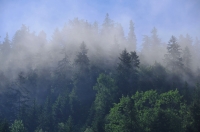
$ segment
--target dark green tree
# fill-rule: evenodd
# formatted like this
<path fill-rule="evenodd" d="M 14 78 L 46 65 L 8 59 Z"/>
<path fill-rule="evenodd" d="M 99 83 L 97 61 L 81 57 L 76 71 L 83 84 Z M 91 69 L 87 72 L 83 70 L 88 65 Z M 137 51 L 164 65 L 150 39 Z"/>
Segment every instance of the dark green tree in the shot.
<path fill-rule="evenodd" d="M 33 132 L 35 129 L 36 131 L 36 129 L 39 125 L 39 115 L 41 111 L 39 106 L 35 100 L 33 100 L 32 104 L 28 110 L 29 110 L 27 115 L 26 115 L 28 119 L 29 120 L 26 120 L 27 127 L 26 125 L 26 127 L 29 132 Z"/>
<path fill-rule="evenodd" d="M 136 110 L 134 106 L 134 102 L 131 98 L 127 96 L 128 97 L 123 97 L 121 98 L 119 103 L 114 105 L 113 109 L 112 107 L 109 114 L 107 117 L 107 122 L 105 126 L 105 128 L 106 132 L 128 132 L 139 131 L 139 126 L 137 116 Z"/>
<path fill-rule="evenodd" d="M 131 79 L 130 77 L 131 81 L 131 89 L 130 93 L 132 93 L 133 95 L 134 91 L 135 93 L 138 87 L 138 83 L 139 79 L 138 71 L 140 63 L 139 57 L 135 51 L 130 53 L 131 59 L 132 70 L 131 75 Z"/>
<path fill-rule="evenodd" d="M 53 123 L 52 108 L 52 101 L 50 97 L 47 97 L 47 98 L 44 105 L 43 105 L 41 113 L 40 111 L 39 120 L 39 124 L 38 128 L 40 128 L 44 130 L 45 131 L 54 131 L 55 129 L 55 127 Z"/>
<path fill-rule="evenodd" d="M 114 79 L 113 79 L 109 76 L 104 74 L 100 74 L 98 78 L 97 77 L 97 82 L 93 89 L 97 91 L 96 96 L 94 103 L 95 114 L 94 117 L 93 126 L 93 130 L 100 132 L 106 131 L 104 129 L 105 118 L 104 120 L 106 114 L 108 114 L 109 110 L 112 106 L 112 105 L 116 100 L 116 96 L 117 88 Z"/>
<path fill-rule="evenodd" d="M 131 57 L 132 66 L 134 69 L 139 68 L 139 66 L 140 62 L 139 57 L 135 51 L 133 53 L 132 51 L 130 55 Z"/>
<path fill-rule="evenodd" d="M 86 120 L 87 116 L 88 112 L 89 113 L 88 109 L 90 108 L 95 97 L 95 94 L 92 87 L 92 81 L 90 71 L 90 63 L 89 59 L 87 55 L 88 50 L 86 47 L 85 43 L 83 42 L 80 47 L 80 51 L 76 57 L 74 62 L 75 74 L 73 79 L 74 83 L 74 86 L 73 91 L 78 101 L 80 106 L 74 110 L 74 114 L 75 114 L 79 111 L 82 111 L 82 113 L 85 113 L 80 117 L 74 118 L 75 123 L 77 121 L 82 121 L 82 123 Z"/>
<path fill-rule="evenodd" d="M 85 43 L 83 42 L 80 47 L 80 51 L 77 56 L 75 60 L 75 68 L 76 68 L 74 81 L 75 89 L 76 95 L 77 93 L 78 100 L 82 101 L 86 101 L 87 100 L 91 97 L 92 87 L 90 84 L 90 75 L 89 62 L 90 62 L 88 57 L 87 55 L 88 49 L 86 47 Z M 87 97 L 86 95 L 87 93 Z"/>
<path fill-rule="evenodd" d="M 200 97 L 199 99 L 200 95 L 200 87 L 199 82 L 194 90 L 193 102 L 192 103 L 190 109 L 192 120 L 193 118 L 192 125 L 187 128 L 191 131 L 195 132 L 199 132 L 200 130 Z"/>
<path fill-rule="evenodd" d="M 161 110 L 159 110 L 157 115 L 153 122 L 152 123 L 151 130 L 149 131 L 154 132 L 169 132 L 173 131 L 170 127 L 170 121 L 169 117 L 166 112 L 165 112 Z"/>
<path fill-rule="evenodd" d="M 61 93 L 66 91 L 71 92 L 73 86 L 72 77 L 73 73 L 72 70 L 72 66 L 70 61 L 69 58 L 66 53 L 62 53 L 64 54 L 64 58 L 58 62 L 58 65 L 55 72 L 56 77 L 55 75 L 54 90 L 56 91 L 54 91 L 58 96 Z"/>
<path fill-rule="evenodd" d="M 119 96 L 118 94 L 119 98 L 122 94 L 126 95 L 130 92 L 131 88 L 131 82 L 130 78 L 131 80 L 132 65 L 131 60 L 132 62 L 130 54 L 128 53 L 126 49 L 121 52 L 123 53 L 121 53 L 119 58 L 120 62 L 118 63 L 117 70 L 117 85 L 119 88 Z"/>
<path fill-rule="evenodd" d="M 131 94 L 135 91 L 137 87 L 138 75 L 138 70 L 140 62 L 139 58 L 136 53 L 135 51 L 130 53 L 128 53 L 126 49 L 122 51 L 119 58 L 120 62 L 118 63 L 117 70 L 117 84 L 119 87 L 120 94 L 124 94 L 124 95 Z M 118 95 L 120 96 L 122 95 Z"/>

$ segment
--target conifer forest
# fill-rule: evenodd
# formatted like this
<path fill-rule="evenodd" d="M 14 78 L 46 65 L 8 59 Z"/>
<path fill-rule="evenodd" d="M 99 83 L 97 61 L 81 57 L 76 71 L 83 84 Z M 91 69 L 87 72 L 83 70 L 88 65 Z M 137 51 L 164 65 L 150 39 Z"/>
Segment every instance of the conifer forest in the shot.
<path fill-rule="evenodd" d="M 163 41 L 158 34 L 159 29 L 153 27 L 149 34 L 142 36 L 143 40 L 140 44 L 135 33 L 136 28 L 134 21 L 130 20 L 128 33 L 124 36 L 124 31 L 121 24 L 114 22 L 107 13 L 102 24 L 97 22 L 91 23 L 82 19 L 75 18 L 67 23 L 61 28 L 55 29 L 49 40 L 44 30 L 36 34 L 26 25 L 22 25 L 20 29 L 16 31 L 12 39 L 8 33 L 0 45 L 0 132 L 200 132 L 200 40 L 187 34 L 177 36 L 171 35 L 167 42 Z"/>

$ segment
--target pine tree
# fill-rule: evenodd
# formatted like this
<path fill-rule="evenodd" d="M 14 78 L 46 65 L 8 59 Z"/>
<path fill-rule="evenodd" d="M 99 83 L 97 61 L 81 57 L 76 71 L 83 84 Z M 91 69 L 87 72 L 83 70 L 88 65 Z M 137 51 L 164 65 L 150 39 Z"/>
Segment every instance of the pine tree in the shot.
<path fill-rule="evenodd" d="M 110 18 L 108 13 L 107 12 L 105 19 L 104 20 L 103 27 L 105 28 L 109 28 L 113 26 L 113 22 Z"/>
<path fill-rule="evenodd" d="M 134 30 L 134 24 L 132 20 L 131 19 L 129 26 L 128 40 L 128 48 L 131 52 L 132 51 L 136 50 L 136 40 L 137 42 L 136 37 Z"/>
<path fill-rule="evenodd" d="M 87 49 L 85 44 L 83 41 L 80 47 L 80 52 L 78 54 L 76 59 L 75 60 L 75 64 L 79 71 L 79 72 L 84 73 L 84 72 L 88 72 L 89 68 L 89 59 L 87 55 L 88 49 Z"/>
<path fill-rule="evenodd" d="M 121 97 L 121 94 L 123 94 L 127 95 L 130 89 L 130 80 L 129 80 L 131 76 L 131 69 L 132 65 L 131 64 L 131 59 L 130 55 L 127 51 L 126 49 L 121 52 L 123 53 L 121 53 L 119 58 L 120 62 L 118 63 L 117 70 L 117 86 L 119 87 L 119 91 L 120 91 L 118 96 Z"/>
<path fill-rule="evenodd" d="M 92 101 L 95 96 L 94 92 L 92 88 L 91 81 L 90 67 L 89 62 L 90 62 L 88 57 L 87 54 L 88 50 L 86 47 L 85 43 L 83 42 L 80 47 L 80 51 L 77 56 L 75 60 L 75 67 L 76 69 L 74 77 L 74 89 L 75 94 L 77 97 L 77 99 L 80 103 L 82 112 L 86 112 L 85 113 L 82 117 L 78 118 L 84 122 L 83 120 L 85 120 L 87 116 L 88 112 L 87 110 L 88 110 L 92 103 Z M 74 111 L 78 111 L 81 109 L 79 108 Z M 76 119 L 75 117 L 74 119 Z"/>
<path fill-rule="evenodd" d="M 131 52 L 130 57 L 131 55 L 132 64 L 134 69 L 136 68 L 140 68 L 139 67 L 140 62 L 139 57 L 136 53 L 135 51 L 133 52 Z"/>
<path fill-rule="evenodd" d="M 101 34 L 106 35 L 110 35 L 111 31 L 113 28 L 114 27 L 113 20 L 111 20 L 108 13 L 107 12 L 105 19 L 104 20 L 104 24 L 103 22 L 102 27 Z"/>
<path fill-rule="evenodd" d="M 161 42 L 159 38 L 158 37 L 157 33 L 157 29 L 154 27 L 151 32 L 152 36 L 151 37 L 151 41 L 152 45 L 157 47 L 160 46 Z"/>
<path fill-rule="evenodd" d="M 151 64 L 152 56 L 152 50 L 153 52 L 151 41 L 151 37 L 147 36 L 149 35 L 145 35 L 143 36 L 143 40 L 142 47 L 143 45 L 141 52 L 141 60 L 143 64 Z"/>
<path fill-rule="evenodd" d="M 11 43 L 9 39 L 8 33 L 7 32 L 5 39 L 4 37 L 4 41 L 2 45 L 1 46 L 1 51 L 4 57 L 6 57 L 6 55 L 10 52 L 11 48 Z"/>
<path fill-rule="evenodd" d="M 54 84 L 55 91 L 58 95 L 59 94 L 67 90 L 69 92 L 70 92 L 73 86 L 72 79 L 72 66 L 70 61 L 69 58 L 66 53 L 62 53 L 64 54 L 64 58 L 58 62 L 58 65 L 55 72 L 56 76 Z"/>
<path fill-rule="evenodd" d="M 191 66 L 192 56 L 188 47 L 186 46 L 183 52 L 183 62 L 184 66 L 187 70 L 191 69 Z"/>
<path fill-rule="evenodd" d="M 200 51 L 199 53 L 200 49 L 200 41 L 196 36 L 195 42 L 193 46 L 194 52 L 194 57 L 193 55 L 194 60 L 198 60 L 200 57 Z M 200 61 L 196 61 L 197 68 L 198 67 L 200 67 Z"/>
<path fill-rule="evenodd" d="M 177 72 L 178 70 L 179 69 L 183 67 L 183 65 L 181 55 L 181 50 L 179 44 L 178 45 L 177 40 L 173 35 L 168 43 L 168 44 L 167 48 L 168 52 L 169 53 L 165 54 L 164 58 L 165 56 L 164 60 L 166 64 L 167 67 L 171 69 L 173 73 Z"/>
<path fill-rule="evenodd" d="M 128 53 L 126 49 L 122 51 L 119 58 L 120 62 L 118 63 L 117 70 L 117 83 L 121 92 L 120 94 L 125 94 L 124 95 L 130 94 L 136 89 L 138 77 L 137 72 L 138 67 L 139 69 L 139 64 L 140 62 L 137 55 L 135 51 L 130 53 Z M 118 95 L 120 96 L 122 95 Z"/>

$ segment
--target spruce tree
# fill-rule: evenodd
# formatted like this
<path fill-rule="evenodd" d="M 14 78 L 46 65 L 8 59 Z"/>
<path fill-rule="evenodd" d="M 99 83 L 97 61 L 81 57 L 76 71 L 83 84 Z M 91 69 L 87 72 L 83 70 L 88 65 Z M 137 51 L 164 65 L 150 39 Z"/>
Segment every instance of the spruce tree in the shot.
<path fill-rule="evenodd" d="M 7 33 L 5 38 L 4 39 L 3 44 L 1 46 L 1 51 L 4 57 L 6 57 L 6 55 L 10 52 L 11 48 L 11 43 L 9 39 L 8 33 Z"/>
<path fill-rule="evenodd" d="M 180 46 L 177 42 L 177 39 L 173 36 L 172 36 L 168 43 L 167 49 L 168 51 L 168 53 L 163 56 L 165 57 L 164 60 L 165 62 L 167 67 L 171 69 L 173 73 L 177 72 L 178 70 L 179 69 L 183 67 L 183 64 L 181 56 L 181 51 Z"/>
<path fill-rule="evenodd" d="M 129 26 L 128 40 L 128 48 L 132 51 L 136 50 L 136 40 L 137 42 L 136 37 L 134 30 L 134 24 L 132 20 L 131 19 Z"/>
<path fill-rule="evenodd" d="M 186 46 L 183 52 L 183 63 L 186 70 L 189 70 L 191 67 L 192 56 L 188 47 Z"/>

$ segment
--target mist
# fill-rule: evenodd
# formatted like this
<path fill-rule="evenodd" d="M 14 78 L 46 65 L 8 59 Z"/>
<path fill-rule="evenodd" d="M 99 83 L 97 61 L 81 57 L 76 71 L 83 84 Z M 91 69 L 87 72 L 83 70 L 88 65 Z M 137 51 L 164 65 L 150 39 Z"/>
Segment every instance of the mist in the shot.
<path fill-rule="evenodd" d="M 196 93 L 192 92 L 199 88 L 200 70 L 200 17 L 199 0 L 194 0 L 190 1 L 154 0 L 150 1 L 140 0 L 136 2 L 119 0 L 91 2 L 87 0 L 80 1 L 62 0 L 57 2 L 45 0 L 32 2 L 24 1 L 17 2 L 9 1 L 0 1 L 0 63 L 0 117 L 7 119 L 9 123 L 13 123 L 18 119 L 22 120 L 29 131 L 37 130 L 56 131 L 61 130 L 62 125 L 69 125 L 72 121 L 74 124 L 74 131 L 79 131 L 92 129 L 97 131 L 104 131 L 106 122 L 109 118 L 105 118 L 110 113 L 112 108 L 118 105 L 112 105 L 118 103 L 125 97 L 133 99 L 140 92 L 141 97 L 144 92 L 156 93 L 156 97 L 161 98 L 162 94 L 175 94 L 182 102 L 187 101 L 188 108 L 192 106 Z M 31 126 L 25 117 L 29 117 L 31 115 L 23 111 L 37 109 L 38 116 L 32 120 L 40 122 L 54 120 L 52 124 L 44 123 L 35 123 L 35 126 Z M 190 121 L 187 126 L 192 127 Z M 81 115 L 76 113 L 83 113 L 86 115 Z M 5 104 L 9 101 L 10 105 Z"/>
<path fill-rule="evenodd" d="M 122 51 L 122 50 L 126 49 L 130 52 L 135 51 L 140 55 L 141 63 L 147 65 L 152 65 L 157 62 L 165 66 L 163 59 L 165 54 L 167 54 L 167 49 L 168 41 L 164 41 L 159 34 L 159 30 L 155 26 L 149 31 L 148 35 L 143 35 L 141 43 L 138 42 L 138 38 L 135 32 L 137 28 L 132 20 L 129 21 L 129 30 L 126 36 L 124 30 L 121 24 L 116 22 L 106 13 L 103 23 L 99 23 L 96 21 L 90 23 L 86 20 L 77 18 L 70 20 L 66 23 L 62 27 L 54 29 L 50 39 L 47 38 L 47 33 L 42 30 L 37 34 L 33 31 L 30 30 L 28 26 L 22 24 L 21 28 L 16 31 L 12 39 L 10 38 L 8 33 L 1 45 L 2 49 L 1 60 L 2 60 L 1 71 L 7 74 L 7 71 L 13 78 L 17 75 L 14 75 L 22 71 L 26 71 L 29 69 L 33 70 L 42 67 L 48 67 L 55 68 L 59 60 L 61 60 L 66 53 L 72 63 L 78 53 L 80 44 L 83 42 L 85 43 L 88 49 L 88 56 L 91 61 L 91 63 L 95 62 L 102 63 L 101 66 L 108 65 L 117 65 L 118 57 Z M 178 35 L 180 36 L 175 36 L 180 47 L 181 53 L 181 57 L 183 57 L 184 49 L 187 47 L 189 51 L 191 59 L 190 65 L 190 69 L 194 72 L 199 68 L 199 41 L 198 37 L 193 37 L 188 34 L 184 35 Z"/>

